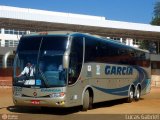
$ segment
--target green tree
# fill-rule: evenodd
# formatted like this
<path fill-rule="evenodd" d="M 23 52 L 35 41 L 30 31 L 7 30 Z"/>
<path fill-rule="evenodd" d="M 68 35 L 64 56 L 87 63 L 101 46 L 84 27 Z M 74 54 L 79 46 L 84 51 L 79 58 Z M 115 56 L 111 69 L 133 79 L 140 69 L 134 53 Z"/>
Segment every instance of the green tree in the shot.
<path fill-rule="evenodd" d="M 160 26 L 160 0 L 158 0 L 155 4 L 153 12 L 154 13 L 152 18 L 152 22 L 151 20 L 150 24 L 155 25 L 156 25 Z M 157 48 L 157 44 L 155 42 L 146 40 L 142 40 L 144 41 L 141 41 L 140 46 L 141 49 L 145 49 L 151 51 L 149 52 L 154 53 L 158 50 L 156 50 Z"/>
<path fill-rule="evenodd" d="M 160 0 L 158 1 L 157 2 L 155 5 L 154 10 L 154 16 L 159 17 L 160 19 Z"/>
<path fill-rule="evenodd" d="M 160 0 L 158 0 L 155 5 L 154 8 L 154 12 L 153 10 L 154 14 L 154 15 L 151 22 L 152 25 L 159 25 L 160 27 Z"/>
<path fill-rule="evenodd" d="M 149 52 L 152 53 L 157 53 L 157 44 L 158 46 L 157 42 L 148 40 L 142 40 L 140 43 L 140 48 L 143 49 L 151 51 Z"/>
<path fill-rule="evenodd" d="M 160 26 L 160 18 L 156 17 L 152 19 L 151 23 L 152 25 L 156 25 Z"/>
<path fill-rule="evenodd" d="M 149 41 L 147 40 L 142 40 L 140 43 L 140 48 L 143 49 L 149 50 Z"/>

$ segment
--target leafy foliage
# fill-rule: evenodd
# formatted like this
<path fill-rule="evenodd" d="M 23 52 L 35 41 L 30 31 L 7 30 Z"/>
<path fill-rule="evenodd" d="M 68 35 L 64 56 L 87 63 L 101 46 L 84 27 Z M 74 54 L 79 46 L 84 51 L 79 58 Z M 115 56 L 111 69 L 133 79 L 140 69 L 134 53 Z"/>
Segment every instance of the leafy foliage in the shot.
<path fill-rule="evenodd" d="M 140 43 L 140 48 L 143 49 L 149 50 L 149 41 L 147 40 L 144 41 L 143 39 Z"/>
<path fill-rule="evenodd" d="M 159 1 L 155 4 L 154 11 L 154 15 L 155 17 L 159 17 L 160 19 L 160 1 Z"/>
<path fill-rule="evenodd" d="M 152 25 L 156 25 L 160 26 L 160 0 L 158 1 L 157 1 L 154 7 L 154 12 L 153 10 L 154 14 L 154 18 L 153 16 L 151 23 Z"/>

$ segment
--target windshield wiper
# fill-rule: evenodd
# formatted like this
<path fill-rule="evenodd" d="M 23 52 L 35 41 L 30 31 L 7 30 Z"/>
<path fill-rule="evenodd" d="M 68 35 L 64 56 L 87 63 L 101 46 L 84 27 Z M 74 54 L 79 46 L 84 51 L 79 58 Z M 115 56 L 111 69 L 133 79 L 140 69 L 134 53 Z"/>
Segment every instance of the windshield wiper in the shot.
<path fill-rule="evenodd" d="M 40 72 L 40 76 L 41 76 L 44 83 L 46 87 L 49 87 L 49 85 L 46 78 L 45 77 L 41 70 L 38 68 L 38 77 Z M 37 78 L 37 75 L 36 76 Z"/>

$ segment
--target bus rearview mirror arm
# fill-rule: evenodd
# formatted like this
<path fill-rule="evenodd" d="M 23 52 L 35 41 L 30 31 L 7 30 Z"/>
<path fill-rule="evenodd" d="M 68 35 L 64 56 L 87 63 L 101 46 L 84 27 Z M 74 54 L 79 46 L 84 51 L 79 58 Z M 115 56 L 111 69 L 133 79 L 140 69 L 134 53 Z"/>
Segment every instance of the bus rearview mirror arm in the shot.
<path fill-rule="evenodd" d="M 68 69 L 69 65 L 69 56 L 66 52 L 63 57 L 63 67 L 64 69 Z"/>

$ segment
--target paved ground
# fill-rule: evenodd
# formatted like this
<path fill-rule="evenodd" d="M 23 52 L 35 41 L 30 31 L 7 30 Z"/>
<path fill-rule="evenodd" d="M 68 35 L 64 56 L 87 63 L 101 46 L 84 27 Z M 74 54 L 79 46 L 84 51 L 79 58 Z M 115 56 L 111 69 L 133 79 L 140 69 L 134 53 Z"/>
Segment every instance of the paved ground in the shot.
<path fill-rule="evenodd" d="M 83 115 L 89 115 L 89 117 L 94 118 L 98 118 L 96 117 L 93 116 L 102 114 L 105 116 L 106 115 L 110 115 L 110 114 L 114 117 L 118 117 L 125 118 L 126 116 L 124 115 L 129 114 L 159 114 L 159 118 L 158 119 L 160 120 L 160 88 L 153 88 L 151 89 L 151 93 L 142 97 L 140 101 L 137 102 L 127 103 L 123 100 L 118 100 L 106 102 L 95 104 L 93 109 L 86 112 L 81 112 L 78 107 L 74 108 L 66 109 L 65 110 L 59 109 L 49 109 L 46 111 L 44 111 L 39 108 L 25 108 L 21 109 L 19 108 L 15 108 L 12 102 L 12 92 L 11 88 L 0 88 L 0 114 L 15 115 L 16 115 L 20 118 L 25 116 L 28 119 L 27 117 L 31 117 L 35 119 L 40 119 L 40 118 L 44 120 L 54 118 L 65 116 L 68 116 L 64 119 L 76 118 L 77 115 L 86 118 L 87 117 Z M 112 114 L 121 114 L 121 116 L 115 116 Z M 0 118 L 1 120 L 1 115 Z"/>

